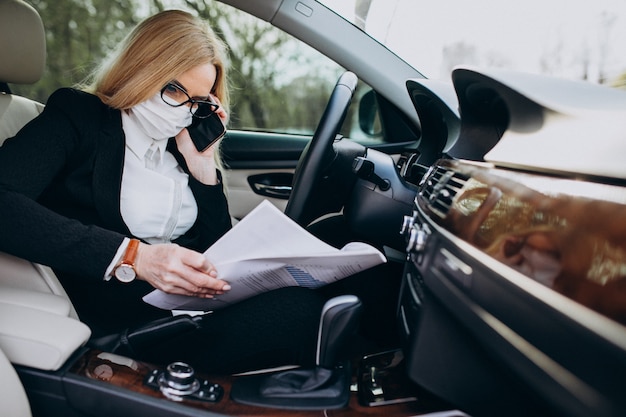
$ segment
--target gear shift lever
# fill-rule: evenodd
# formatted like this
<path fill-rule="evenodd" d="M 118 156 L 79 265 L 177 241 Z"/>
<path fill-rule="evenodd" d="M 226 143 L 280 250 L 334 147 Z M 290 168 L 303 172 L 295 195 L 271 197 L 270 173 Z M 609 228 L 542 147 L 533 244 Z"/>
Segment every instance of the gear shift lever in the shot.
<path fill-rule="evenodd" d="M 339 363 L 341 351 L 356 329 L 362 308 L 362 303 L 355 295 L 344 295 L 328 300 L 322 310 L 318 334 L 316 357 L 316 367 L 312 369 L 295 369 L 267 375 L 257 375 L 238 379 L 234 382 L 231 392 L 231 398 L 241 403 L 278 408 L 299 409 L 330 409 L 345 407 L 349 400 L 349 390 L 351 371 L 349 363 Z"/>
<path fill-rule="evenodd" d="M 318 335 L 316 359 L 316 365 L 326 369 L 332 369 L 336 366 L 339 353 L 344 346 L 346 341 L 354 332 L 358 324 L 361 308 L 361 302 L 355 295 L 344 295 L 332 299 L 326 302 L 322 311 Z"/>

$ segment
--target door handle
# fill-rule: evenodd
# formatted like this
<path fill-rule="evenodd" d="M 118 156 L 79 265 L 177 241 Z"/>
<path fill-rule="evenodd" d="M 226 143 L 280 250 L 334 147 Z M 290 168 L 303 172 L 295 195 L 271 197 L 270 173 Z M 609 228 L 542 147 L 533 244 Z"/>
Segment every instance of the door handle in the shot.
<path fill-rule="evenodd" d="M 285 199 L 288 199 L 290 195 L 292 190 L 292 186 L 286 185 L 270 185 L 262 183 L 256 182 L 252 185 L 259 194 L 274 197 Z"/>

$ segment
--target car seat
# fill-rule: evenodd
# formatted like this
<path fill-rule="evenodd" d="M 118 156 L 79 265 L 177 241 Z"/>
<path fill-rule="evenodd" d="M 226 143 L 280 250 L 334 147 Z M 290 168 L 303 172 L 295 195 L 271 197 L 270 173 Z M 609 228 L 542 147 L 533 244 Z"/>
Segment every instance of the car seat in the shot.
<path fill-rule="evenodd" d="M 9 361 L 0 349 L 0 386 L 3 388 L 0 391 L 0 404 L 2 408 L 3 415 L 15 417 L 28 417 L 32 416 L 29 402 L 20 380 L 16 372 Z"/>
<path fill-rule="evenodd" d="M 31 84 L 37 82 L 41 77 L 45 68 L 46 51 L 45 34 L 43 24 L 39 15 L 31 6 L 20 0 L 0 0 L 0 91 L 0 144 L 7 138 L 16 134 L 21 128 L 26 123 L 41 112 L 43 108 L 42 104 L 26 98 L 11 94 L 9 83 L 24 84 Z"/>
<path fill-rule="evenodd" d="M 75 310 L 67 294 L 51 269 L 4 253 L 0 253 L 0 317 L 5 319 L 0 321 L 0 361 L 6 357 L 12 364 L 48 371 L 58 370 L 77 349 L 86 343 L 91 333 L 89 328 L 79 321 Z M 0 90 L 0 147 L 7 137 L 12 137 L 29 121 L 41 113 L 44 106 L 40 103 L 11 93 L 9 83 L 34 83 L 42 76 L 45 62 L 45 34 L 42 20 L 34 8 L 21 0 L 0 0 Z M 23 401 L 26 396 L 20 394 L 23 390 L 11 366 L 1 361 L 0 374 L 3 388 L 9 386 L 15 395 L 0 397 L 0 407 L 4 411 L 15 408 L 15 415 L 30 415 L 30 408 Z"/>
<path fill-rule="evenodd" d="M 0 147 L 7 138 L 13 136 L 29 121 L 41 113 L 44 107 L 42 103 L 12 93 L 9 84 L 31 84 L 37 82 L 43 75 L 46 58 L 46 46 L 44 26 L 41 17 L 34 8 L 21 0 L 0 0 Z M 0 289 L 11 288 L 50 293 L 69 299 L 66 293 L 54 273 L 49 267 L 29 262 L 4 253 L 0 252 Z M 78 317 L 74 308 L 71 304 L 69 315 L 74 318 Z"/>

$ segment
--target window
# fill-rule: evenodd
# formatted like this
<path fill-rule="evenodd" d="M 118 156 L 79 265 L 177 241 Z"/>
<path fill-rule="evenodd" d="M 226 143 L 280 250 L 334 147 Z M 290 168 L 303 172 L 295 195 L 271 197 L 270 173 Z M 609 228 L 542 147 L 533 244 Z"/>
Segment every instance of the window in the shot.
<path fill-rule="evenodd" d="M 315 130 L 338 78 L 345 70 L 333 61 L 302 42 L 275 28 L 270 24 L 233 9 L 226 9 L 226 13 L 230 22 L 228 26 L 237 30 L 223 30 L 223 35 L 230 48 L 231 60 L 231 69 L 232 99 L 230 129 L 289 134 L 312 135 Z M 341 133 L 346 137 L 357 140 L 369 140 L 378 138 L 377 131 L 371 129 L 367 132 L 360 128 L 358 106 L 359 100 L 370 88 L 360 82 Z"/>

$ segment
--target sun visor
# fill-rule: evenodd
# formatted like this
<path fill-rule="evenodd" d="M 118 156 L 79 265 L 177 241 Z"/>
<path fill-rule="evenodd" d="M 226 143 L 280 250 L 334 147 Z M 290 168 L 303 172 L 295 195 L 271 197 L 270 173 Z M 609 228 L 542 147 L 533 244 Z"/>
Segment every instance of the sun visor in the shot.
<path fill-rule="evenodd" d="M 458 141 L 449 153 L 457 158 L 491 162 L 495 165 L 533 171 L 552 173 L 571 176 L 591 176 L 626 180 L 626 166 L 622 160 L 626 152 L 626 92 L 587 82 L 560 79 L 546 76 L 494 69 L 482 70 L 467 68 L 456 68 L 451 75 L 458 98 L 461 117 L 461 129 Z"/>

